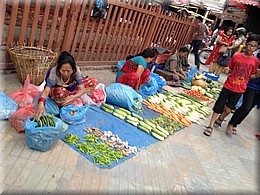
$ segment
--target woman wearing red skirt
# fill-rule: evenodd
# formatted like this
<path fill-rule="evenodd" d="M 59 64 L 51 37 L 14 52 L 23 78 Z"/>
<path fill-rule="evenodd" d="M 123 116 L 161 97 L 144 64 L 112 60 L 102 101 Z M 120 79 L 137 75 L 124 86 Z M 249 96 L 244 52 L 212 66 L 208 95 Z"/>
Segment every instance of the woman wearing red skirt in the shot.
<path fill-rule="evenodd" d="M 235 36 L 231 34 L 233 34 L 233 28 L 231 27 L 229 27 L 219 34 L 218 35 L 215 47 L 213 49 L 210 54 L 210 55 L 205 63 L 205 64 L 210 65 L 209 70 L 209 72 L 219 75 L 221 74 L 224 68 L 224 66 L 220 66 L 217 62 L 217 61 L 222 54 L 219 53 L 219 51 L 222 46 L 223 45 L 227 47 L 227 49 L 232 49 L 234 45 L 235 40 Z"/>
<path fill-rule="evenodd" d="M 150 75 L 150 71 L 147 67 L 147 63 L 151 62 L 155 54 L 153 50 L 149 48 L 148 48 L 144 50 L 144 51 L 132 58 L 127 60 L 123 67 L 120 70 L 117 75 L 117 79 L 116 79 L 118 83 L 126 84 L 132 88 L 137 92 L 138 92 L 138 90 L 142 84 L 146 83 L 146 82 Z"/>

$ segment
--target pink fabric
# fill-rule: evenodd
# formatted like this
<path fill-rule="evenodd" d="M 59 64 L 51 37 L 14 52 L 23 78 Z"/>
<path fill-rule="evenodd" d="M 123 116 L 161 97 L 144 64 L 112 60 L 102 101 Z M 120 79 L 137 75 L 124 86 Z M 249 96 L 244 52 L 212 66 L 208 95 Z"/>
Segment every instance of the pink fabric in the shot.
<path fill-rule="evenodd" d="M 216 44 L 216 45 L 211 52 L 210 55 L 206 61 L 205 64 L 209 65 L 212 62 L 217 62 L 217 61 L 221 54 L 218 53 L 219 50 L 222 45 L 220 44 Z M 236 38 L 232 35 L 228 40 L 228 36 L 227 38 L 224 33 L 219 33 L 219 36 L 223 37 L 222 38 L 221 40 L 226 43 L 230 44 L 231 46 L 232 41 L 236 40 L 234 39 Z"/>

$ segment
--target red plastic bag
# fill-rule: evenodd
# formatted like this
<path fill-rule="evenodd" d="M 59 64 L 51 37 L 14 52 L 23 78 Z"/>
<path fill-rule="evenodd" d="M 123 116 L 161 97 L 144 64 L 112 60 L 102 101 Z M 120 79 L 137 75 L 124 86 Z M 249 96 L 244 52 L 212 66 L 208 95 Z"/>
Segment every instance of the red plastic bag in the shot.
<path fill-rule="evenodd" d="M 103 102 L 105 98 L 105 94 L 103 90 L 99 89 L 95 89 L 91 91 L 90 95 L 89 95 L 92 100 L 96 103 L 99 104 L 97 103 Z"/>
<path fill-rule="evenodd" d="M 87 87 L 91 87 L 97 85 L 98 83 L 97 79 L 95 78 L 84 78 L 82 79 L 85 89 Z"/>
<path fill-rule="evenodd" d="M 41 91 L 40 87 L 32 84 L 30 82 L 30 76 L 28 73 L 25 81 L 24 84 L 24 91 L 30 95 L 31 95 L 34 100 L 36 97 Z"/>
<path fill-rule="evenodd" d="M 24 125 L 24 121 L 27 117 L 32 116 L 34 115 L 35 111 L 34 104 L 31 104 L 26 107 L 18 109 L 18 110 L 11 115 L 8 119 L 12 125 L 16 130 L 16 131 L 20 133 L 25 132 Z"/>
<path fill-rule="evenodd" d="M 83 102 L 84 105 L 93 105 L 100 106 L 101 104 L 102 103 L 106 101 L 105 85 L 101 83 L 100 83 L 89 93 L 91 94 L 86 93 L 81 96 L 81 98 Z"/>
<path fill-rule="evenodd" d="M 19 108 L 22 108 L 28 106 L 28 105 L 33 103 L 33 99 L 34 100 L 32 96 L 30 95 L 20 87 L 20 91 L 19 92 L 15 92 L 8 94 L 8 98 L 9 97 L 12 99 L 18 104 Z"/>

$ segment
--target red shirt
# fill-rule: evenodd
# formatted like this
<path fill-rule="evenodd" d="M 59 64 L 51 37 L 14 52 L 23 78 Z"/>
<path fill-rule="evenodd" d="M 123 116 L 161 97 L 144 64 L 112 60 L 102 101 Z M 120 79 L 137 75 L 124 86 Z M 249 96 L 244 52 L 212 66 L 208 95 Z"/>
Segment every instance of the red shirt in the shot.
<path fill-rule="evenodd" d="M 224 84 L 224 87 L 234 92 L 243 93 L 245 92 L 249 78 L 251 74 L 255 74 L 257 72 L 257 68 L 259 63 L 259 59 L 254 56 L 248 57 L 247 57 L 242 53 L 235 53 L 233 57 L 231 59 L 228 65 L 228 66 L 231 70 L 231 72 Z"/>

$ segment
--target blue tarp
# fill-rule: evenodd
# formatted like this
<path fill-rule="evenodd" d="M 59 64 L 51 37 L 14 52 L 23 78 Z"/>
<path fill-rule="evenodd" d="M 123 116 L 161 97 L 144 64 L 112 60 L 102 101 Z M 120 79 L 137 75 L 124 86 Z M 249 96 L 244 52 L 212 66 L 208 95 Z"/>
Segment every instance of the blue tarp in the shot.
<path fill-rule="evenodd" d="M 135 146 L 140 149 L 142 149 L 159 141 L 153 137 L 149 134 L 148 134 L 134 126 L 124 121 L 119 119 L 111 114 L 106 112 L 95 106 L 91 106 L 87 111 L 87 115 L 86 122 L 82 124 L 78 125 L 69 125 L 68 130 L 62 133 L 59 139 L 64 139 L 68 133 L 76 134 L 80 137 L 80 142 L 85 142 L 82 137 L 87 134 L 84 130 L 84 128 L 90 127 L 90 128 L 94 127 L 99 128 L 101 132 L 110 131 L 114 134 L 118 135 L 122 141 L 128 141 L 129 146 Z M 155 118 L 161 115 L 149 109 L 143 105 L 143 113 L 137 114 L 148 119 Z M 96 165 L 101 168 L 111 168 L 124 161 L 134 156 L 132 153 L 131 155 L 123 159 L 119 159 L 118 163 L 111 161 L 111 167 Z M 92 157 L 89 155 L 83 153 L 78 150 L 75 145 L 71 145 L 65 142 L 65 143 L 85 157 L 93 163 Z"/>

